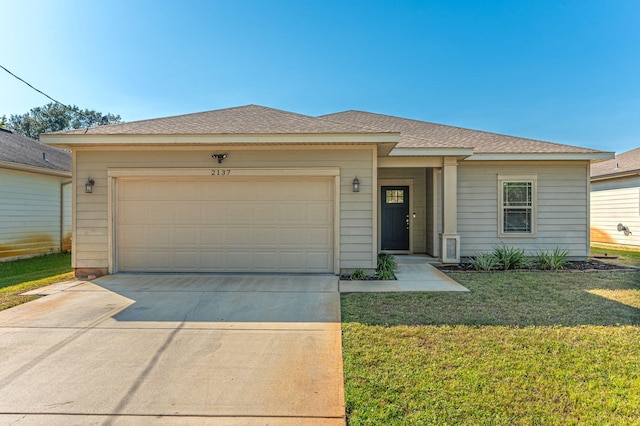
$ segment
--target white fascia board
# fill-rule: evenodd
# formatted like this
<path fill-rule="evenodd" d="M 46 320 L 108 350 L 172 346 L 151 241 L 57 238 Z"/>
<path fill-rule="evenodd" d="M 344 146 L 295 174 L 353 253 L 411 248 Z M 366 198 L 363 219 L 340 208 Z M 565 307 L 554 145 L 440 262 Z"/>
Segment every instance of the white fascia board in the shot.
<path fill-rule="evenodd" d="M 465 157 L 473 156 L 473 148 L 394 148 L 389 155 L 390 157 L 397 156 L 409 156 L 413 157 L 430 156 L 435 156 L 442 157 L 446 156 Z"/>
<path fill-rule="evenodd" d="M 72 173 L 67 171 L 57 170 L 22 164 L 10 162 L 6 162 L 0 161 L 0 168 L 2 168 L 20 171 L 39 174 L 70 178 L 72 175 Z"/>
<path fill-rule="evenodd" d="M 44 144 L 61 147 L 111 145 L 210 145 L 237 145 L 286 144 L 360 144 L 397 143 L 399 139 L 399 133 L 356 133 L 354 134 L 250 134 L 244 135 L 240 134 L 192 135 L 85 135 L 45 134 L 41 135 L 40 140 Z"/>
<path fill-rule="evenodd" d="M 607 160 L 615 157 L 615 153 L 611 152 L 600 152 L 598 153 L 525 153 L 513 154 L 507 153 L 501 154 L 497 153 L 479 154 L 475 154 L 465 161 L 586 161 Z"/>
<path fill-rule="evenodd" d="M 592 182 L 613 179 L 629 177 L 636 176 L 640 175 L 640 171 L 630 171 L 626 172 L 616 173 L 611 174 L 603 175 L 592 177 L 590 179 Z"/>

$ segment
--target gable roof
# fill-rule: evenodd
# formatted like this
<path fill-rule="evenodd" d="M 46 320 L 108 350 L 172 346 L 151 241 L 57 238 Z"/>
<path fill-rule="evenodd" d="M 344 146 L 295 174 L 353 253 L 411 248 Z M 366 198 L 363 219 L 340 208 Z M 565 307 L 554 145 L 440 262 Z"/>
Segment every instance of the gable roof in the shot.
<path fill-rule="evenodd" d="M 473 148 L 474 154 L 497 153 L 598 153 L 602 151 L 585 148 L 505 135 L 403 118 L 359 111 L 351 110 L 343 112 L 320 116 L 320 118 L 342 123 L 356 124 L 371 129 L 383 129 L 400 133 L 400 140 L 395 148 Z"/>
<path fill-rule="evenodd" d="M 346 123 L 338 123 L 309 116 L 256 105 L 243 106 L 190 114 L 102 126 L 52 133 L 55 134 L 120 135 L 195 135 L 216 134 L 220 135 L 257 134 L 317 134 L 372 133 L 359 126 Z"/>
<path fill-rule="evenodd" d="M 614 159 L 593 164 L 591 167 L 591 178 L 609 176 L 614 177 L 621 174 L 626 174 L 636 172 L 640 173 L 640 147 L 621 154 L 616 155 Z"/>
<path fill-rule="evenodd" d="M 19 134 L 14 133 L 6 129 L 0 128 L 0 163 L 5 163 L 55 171 L 71 173 L 71 153 L 66 150 L 49 146 Z"/>

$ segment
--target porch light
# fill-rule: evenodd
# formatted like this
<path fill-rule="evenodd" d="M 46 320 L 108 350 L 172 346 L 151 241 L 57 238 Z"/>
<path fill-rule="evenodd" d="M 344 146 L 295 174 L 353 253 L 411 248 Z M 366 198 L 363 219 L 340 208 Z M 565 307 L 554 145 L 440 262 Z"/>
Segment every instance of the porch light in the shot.
<path fill-rule="evenodd" d="M 212 158 L 216 159 L 220 165 L 223 161 L 223 160 L 227 158 L 227 154 L 226 153 L 224 154 L 212 154 Z"/>
<path fill-rule="evenodd" d="M 94 187 L 95 182 L 90 176 L 89 178 L 85 185 L 85 193 L 92 193 L 93 185 Z"/>
<path fill-rule="evenodd" d="M 360 182 L 356 176 L 353 181 L 352 184 L 353 188 L 353 192 L 360 192 Z"/>

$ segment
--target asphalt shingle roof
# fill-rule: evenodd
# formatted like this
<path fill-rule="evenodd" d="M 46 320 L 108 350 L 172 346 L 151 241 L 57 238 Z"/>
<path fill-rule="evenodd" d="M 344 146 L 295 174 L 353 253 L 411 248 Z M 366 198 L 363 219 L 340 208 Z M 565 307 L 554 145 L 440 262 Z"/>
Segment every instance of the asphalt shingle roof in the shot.
<path fill-rule="evenodd" d="M 640 148 L 634 149 L 618 155 L 613 159 L 593 164 L 591 167 L 591 177 L 599 177 L 601 176 L 640 171 Z"/>
<path fill-rule="evenodd" d="M 473 149 L 475 154 L 482 153 L 518 154 L 553 153 L 597 153 L 604 152 L 591 149 L 456 127 L 409 119 L 359 111 L 348 111 L 314 117 L 256 105 L 249 105 L 205 112 L 162 118 L 146 120 L 60 132 L 66 135 L 163 135 L 252 134 L 325 134 L 400 133 L 397 148 L 464 148 Z"/>
<path fill-rule="evenodd" d="M 15 163 L 30 166 L 54 170 L 69 172 L 71 171 L 71 153 L 66 150 L 42 144 L 37 141 L 5 129 L 0 129 L 0 162 Z"/>
<path fill-rule="evenodd" d="M 585 148 L 499 134 L 403 118 L 352 110 L 333 114 L 324 115 L 319 117 L 331 121 L 355 124 L 372 129 L 383 129 L 387 131 L 398 132 L 402 135 L 396 148 L 473 148 L 475 154 L 482 153 L 596 153 L 601 151 Z"/>
<path fill-rule="evenodd" d="M 345 123 L 337 123 L 309 116 L 256 105 L 249 105 L 211 111 L 161 118 L 109 125 L 69 131 L 57 132 L 64 134 L 111 135 L 164 134 L 199 135 L 212 134 L 294 134 L 359 133 L 365 132 L 361 127 Z"/>

